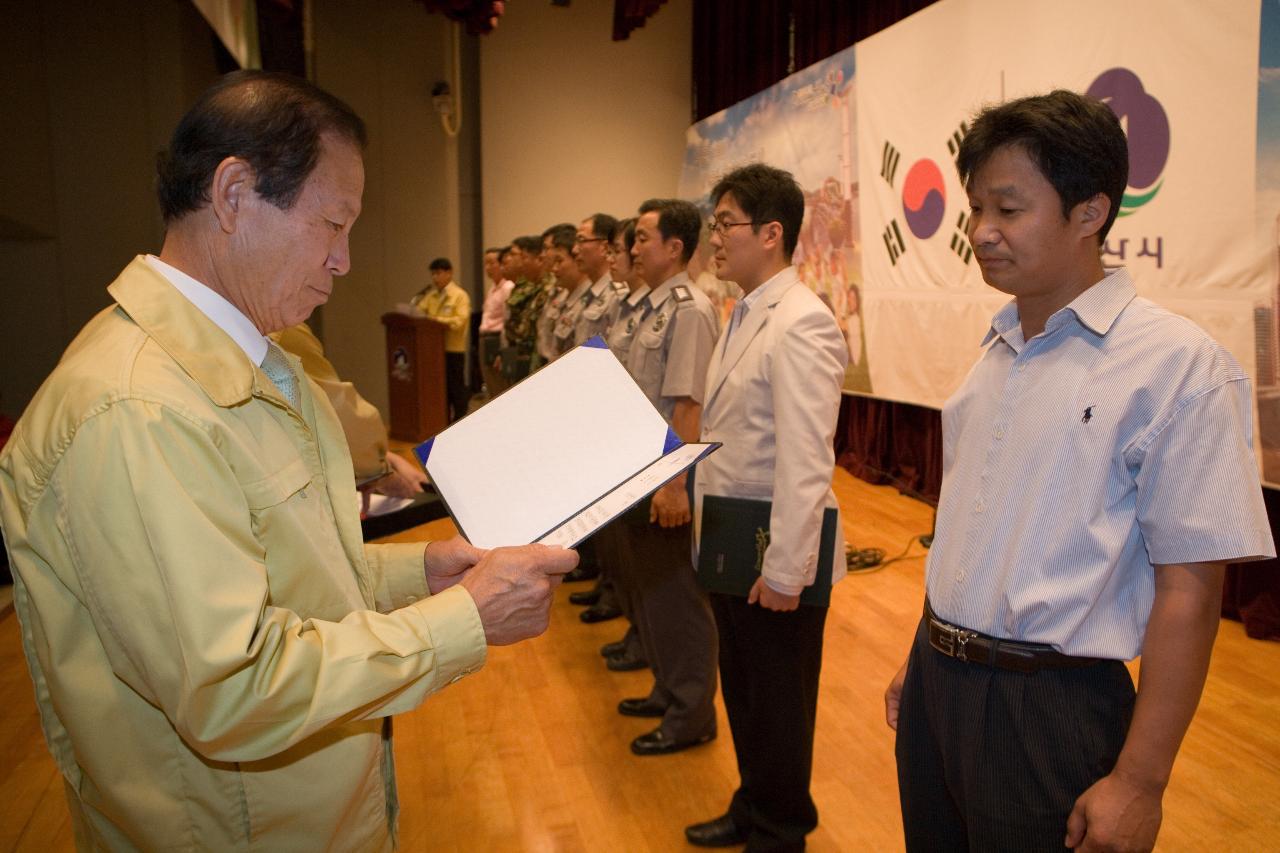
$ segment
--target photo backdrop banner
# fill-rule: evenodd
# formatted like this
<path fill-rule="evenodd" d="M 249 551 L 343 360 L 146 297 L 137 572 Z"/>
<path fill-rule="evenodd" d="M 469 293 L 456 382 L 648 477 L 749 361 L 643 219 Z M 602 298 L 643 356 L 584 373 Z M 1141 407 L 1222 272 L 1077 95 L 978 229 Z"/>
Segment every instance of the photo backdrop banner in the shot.
<path fill-rule="evenodd" d="M 1265 479 L 1280 482 L 1280 348 L 1275 345 L 1280 178 L 1280 0 L 1205 3 L 1194 0 L 1082 0 L 1067 5 L 1006 0 L 944 0 L 690 128 L 680 193 L 709 211 L 708 193 L 717 176 L 742 163 L 760 159 L 794 172 L 807 196 L 807 214 L 796 262 L 806 282 L 832 306 L 849 343 L 851 362 L 845 391 L 939 408 L 977 360 L 991 317 L 1008 298 L 985 285 L 964 234 L 969 205 L 955 172 L 954 155 L 973 115 L 986 104 L 1060 88 L 1091 93 L 1111 105 L 1128 134 L 1131 166 L 1124 204 L 1103 250 L 1106 264 L 1129 266 L 1140 293 L 1193 320 L 1226 346 L 1257 381 Z M 704 286 L 728 310 L 733 298 L 707 266 L 705 245 L 696 269 Z"/>

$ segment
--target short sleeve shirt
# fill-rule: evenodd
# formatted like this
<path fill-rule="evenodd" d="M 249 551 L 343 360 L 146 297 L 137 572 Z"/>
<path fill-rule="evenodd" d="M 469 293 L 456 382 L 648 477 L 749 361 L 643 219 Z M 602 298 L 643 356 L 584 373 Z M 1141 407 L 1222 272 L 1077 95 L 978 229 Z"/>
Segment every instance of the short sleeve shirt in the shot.
<path fill-rule="evenodd" d="M 1270 557 L 1275 553 L 1263 504 L 1252 442 L 1252 392 L 1245 373 L 1227 351 L 1189 321 L 1139 297 L 1126 269 L 1117 269 L 1049 318 L 1042 333 L 1024 342 L 1015 302 L 996 314 L 984 344 L 991 344 L 943 411 L 944 477 L 925 583 L 932 608 L 944 620 L 993 636 L 1051 645 L 1069 655 L 1130 659 L 1139 654 L 1154 596 L 1155 565 Z"/>
<path fill-rule="evenodd" d="M 635 332 L 628 355 L 627 367 L 635 380 L 664 418 L 671 420 L 677 398 L 688 397 L 700 403 L 704 392 L 706 371 L 720 330 L 715 311 L 708 298 L 698 289 L 691 286 L 687 274 L 682 271 L 652 291 L 647 298 L 648 310 Z"/>

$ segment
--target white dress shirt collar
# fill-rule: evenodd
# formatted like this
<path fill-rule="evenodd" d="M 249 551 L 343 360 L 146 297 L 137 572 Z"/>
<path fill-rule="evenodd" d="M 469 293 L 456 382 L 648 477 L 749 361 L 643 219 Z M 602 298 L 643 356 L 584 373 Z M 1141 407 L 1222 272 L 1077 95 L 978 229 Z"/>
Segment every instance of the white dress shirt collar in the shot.
<path fill-rule="evenodd" d="M 161 274 L 187 299 L 230 337 L 246 354 L 254 365 L 261 365 L 267 353 L 268 341 L 242 312 L 219 294 L 185 273 L 162 261 L 158 257 L 148 254 L 145 259 L 155 270 Z"/>

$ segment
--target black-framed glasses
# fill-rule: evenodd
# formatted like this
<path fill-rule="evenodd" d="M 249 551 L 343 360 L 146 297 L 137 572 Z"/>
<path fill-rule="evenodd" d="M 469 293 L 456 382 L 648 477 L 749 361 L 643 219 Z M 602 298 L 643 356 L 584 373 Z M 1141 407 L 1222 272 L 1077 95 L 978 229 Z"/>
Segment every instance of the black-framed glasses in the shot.
<path fill-rule="evenodd" d="M 719 220 L 715 218 L 710 218 L 707 223 L 708 231 L 712 234 L 717 234 L 724 236 L 730 228 L 738 226 L 749 225 L 755 225 L 755 221 L 750 221 L 734 222 Z"/>

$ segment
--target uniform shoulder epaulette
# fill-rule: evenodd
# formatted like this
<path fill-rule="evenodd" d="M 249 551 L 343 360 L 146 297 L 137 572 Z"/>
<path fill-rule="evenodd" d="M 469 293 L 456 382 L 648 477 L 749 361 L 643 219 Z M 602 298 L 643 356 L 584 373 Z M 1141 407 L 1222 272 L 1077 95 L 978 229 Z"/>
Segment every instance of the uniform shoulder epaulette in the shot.
<path fill-rule="evenodd" d="M 629 294 L 630 290 L 627 284 L 622 281 L 612 281 L 611 286 L 614 291 L 620 295 L 625 296 Z"/>
<path fill-rule="evenodd" d="M 687 285 L 677 285 L 672 288 L 672 294 L 677 302 L 682 303 L 693 301 L 694 297 L 690 289 Z"/>

